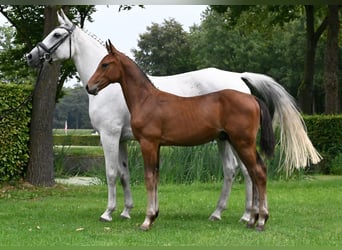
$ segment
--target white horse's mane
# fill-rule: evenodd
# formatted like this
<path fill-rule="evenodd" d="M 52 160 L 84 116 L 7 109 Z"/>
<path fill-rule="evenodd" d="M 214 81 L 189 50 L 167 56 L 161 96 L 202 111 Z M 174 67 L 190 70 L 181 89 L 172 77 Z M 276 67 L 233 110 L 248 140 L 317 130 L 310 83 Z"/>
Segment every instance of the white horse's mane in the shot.
<path fill-rule="evenodd" d="M 105 47 L 105 42 L 98 37 L 94 34 L 88 30 L 84 28 L 81 28 L 83 29 L 79 29 L 81 30 L 86 34 L 93 38 L 95 40 L 104 47 Z"/>

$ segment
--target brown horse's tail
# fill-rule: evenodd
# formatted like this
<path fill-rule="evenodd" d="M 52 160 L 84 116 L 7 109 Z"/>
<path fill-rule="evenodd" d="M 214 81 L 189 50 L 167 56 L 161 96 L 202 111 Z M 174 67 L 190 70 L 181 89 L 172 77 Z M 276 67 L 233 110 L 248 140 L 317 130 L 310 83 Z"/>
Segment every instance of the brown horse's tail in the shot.
<path fill-rule="evenodd" d="M 267 157 L 272 157 L 274 154 L 274 152 L 276 141 L 272 125 L 272 119 L 270 114 L 268 108 L 264 102 L 258 98 L 256 98 L 260 108 L 260 117 L 261 121 L 260 122 L 261 127 L 260 144 L 261 150 L 266 156 Z"/>

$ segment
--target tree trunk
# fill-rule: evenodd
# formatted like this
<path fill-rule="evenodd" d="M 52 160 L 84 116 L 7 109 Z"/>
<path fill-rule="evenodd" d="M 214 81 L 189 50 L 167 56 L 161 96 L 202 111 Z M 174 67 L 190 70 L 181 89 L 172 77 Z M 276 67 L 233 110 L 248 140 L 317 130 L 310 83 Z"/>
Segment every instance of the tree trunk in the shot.
<path fill-rule="evenodd" d="M 304 77 L 303 81 L 300 86 L 298 91 L 298 95 L 299 105 L 302 111 L 307 114 L 312 114 L 313 112 L 313 85 L 314 77 L 315 47 L 317 47 L 313 43 L 311 38 L 312 34 L 310 34 L 311 33 L 307 31 L 307 42 L 304 69 Z"/>
<path fill-rule="evenodd" d="M 55 107 L 55 99 L 60 66 L 56 63 L 52 64 L 44 63 L 41 73 L 34 89 L 32 113 L 30 131 L 30 143 L 29 147 L 30 151 L 30 158 L 27 171 L 27 181 L 34 185 L 43 186 L 50 186 L 54 185 L 54 174 L 53 151 L 53 139 L 52 135 L 53 121 L 53 115 Z M 55 6 L 46 6 L 44 13 L 45 18 L 44 29 L 44 35 L 48 34 L 56 25 L 57 18 Z"/>
<path fill-rule="evenodd" d="M 316 49 L 318 41 L 321 35 L 325 29 L 327 25 L 327 19 L 326 17 L 318 28 L 315 33 L 314 21 L 315 23 L 314 16 L 314 6 L 310 5 L 305 5 L 306 17 L 306 33 L 307 41 L 305 62 L 304 69 L 304 77 L 303 81 L 299 87 L 298 91 L 298 95 L 299 105 L 302 111 L 307 114 L 314 114 L 314 94 L 313 96 L 314 88 L 314 75 L 315 69 L 314 71 Z"/>
<path fill-rule="evenodd" d="M 325 113 L 330 114 L 339 113 L 339 100 L 338 87 L 339 85 L 337 76 L 338 68 L 338 43 L 339 21 L 339 6 L 328 6 L 328 22 L 327 41 L 325 53 L 324 64 L 324 76 L 325 98 Z"/>

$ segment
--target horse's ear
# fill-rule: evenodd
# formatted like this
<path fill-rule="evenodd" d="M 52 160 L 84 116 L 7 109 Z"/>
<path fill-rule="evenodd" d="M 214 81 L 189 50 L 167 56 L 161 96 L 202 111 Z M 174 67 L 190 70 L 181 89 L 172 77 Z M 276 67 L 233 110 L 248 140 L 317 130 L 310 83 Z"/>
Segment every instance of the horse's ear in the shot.
<path fill-rule="evenodd" d="M 62 8 L 61 10 L 60 8 L 59 13 L 57 11 L 58 20 L 60 23 L 61 24 L 65 24 L 69 26 L 73 26 L 73 24 L 68 18 L 65 14 Z"/>
<path fill-rule="evenodd" d="M 111 47 L 108 41 L 106 41 L 106 47 L 108 54 L 112 54 Z"/>
<path fill-rule="evenodd" d="M 107 52 L 110 54 L 113 54 L 114 55 L 117 50 L 116 49 L 113 45 L 109 39 L 108 40 L 106 43 Z"/>
<path fill-rule="evenodd" d="M 60 25 L 65 24 L 65 22 L 62 16 L 63 15 L 59 13 L 63 13 L 64 14 L 63 10 L 61 9 L 57 11 L 57 15 L 58 21 Z"/>

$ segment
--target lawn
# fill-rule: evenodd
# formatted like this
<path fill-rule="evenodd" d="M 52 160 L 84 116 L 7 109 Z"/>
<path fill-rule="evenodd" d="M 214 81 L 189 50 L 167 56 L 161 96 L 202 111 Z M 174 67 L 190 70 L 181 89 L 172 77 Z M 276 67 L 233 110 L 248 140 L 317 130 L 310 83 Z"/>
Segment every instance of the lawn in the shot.
<path fill-rule="evenodd" d="M 107 192 L 105 185 L 89 186 L 68 186 L 59 184 L 52 188 L 38 188 L 23 184 L 15 186 L 0 186 L 0 246 L 185 246 L 338 246 L 342 247 L 342 228 L 341 224 L 342 212 L 342 176 L 331 176 L 327 177 L 313 177 L 295 181 L 270 181 L 268 185 L 268 194 L 270 218 L 266 227 L 266 231 L 261 233 L 247 228 L 238 221 L 243 212 L 244 202 L 244 184 L 234 183 L 228 210 L 224 212 L 222 221 L 212 222 L 207 219 L 214 208 L 221 189 L 221 183 L 166 184 L 161 184 L 159 189 L 160 209 L 159 217 L 149 232 L 143 232 L 138 228 L 144 219 L 146 202 L 146 194 L 144 185 L 133 185 L 132 189 L 135 206 L 131 213 L 132 220 L 122 220 L 119 215 L 123 206 L 122 190 L 118 187 L 118 210 L 114 213 L 113 222 L 107 223 L 100 222 L 98 218 L 106 206 Z"/>
<path fill-rule="evenodd" d="M 95 131 L 92 129 L 68 129 L 67 131 L 67 135 L 90 135 L 94 133 Z M 65 130 L 63 129 L 53 129 L 53 135 L 65 135 Z"/>

